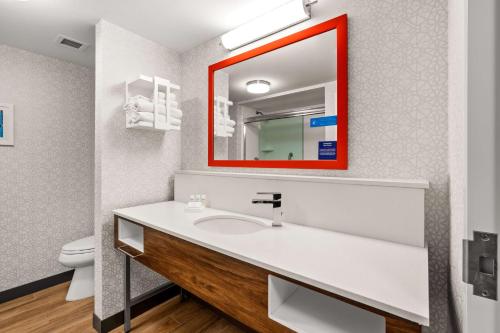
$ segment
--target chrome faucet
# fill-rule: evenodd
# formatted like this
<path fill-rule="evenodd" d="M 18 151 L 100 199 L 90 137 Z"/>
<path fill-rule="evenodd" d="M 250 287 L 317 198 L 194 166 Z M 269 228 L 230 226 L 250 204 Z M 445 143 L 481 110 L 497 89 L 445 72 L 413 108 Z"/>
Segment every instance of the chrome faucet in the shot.
<path fill-rule="evenodd" d="M 272 195 L 272 199 L 252 199 L 252 203 L 255 204 L 272 204 L 273 206 L 273 217 L 272 226 L 275 227 L 282 226 L 282 222 L 283 214 L 281 203 L 282 196 L 281 193 L 277 192 L 257 192 L 257 195 Z"/>

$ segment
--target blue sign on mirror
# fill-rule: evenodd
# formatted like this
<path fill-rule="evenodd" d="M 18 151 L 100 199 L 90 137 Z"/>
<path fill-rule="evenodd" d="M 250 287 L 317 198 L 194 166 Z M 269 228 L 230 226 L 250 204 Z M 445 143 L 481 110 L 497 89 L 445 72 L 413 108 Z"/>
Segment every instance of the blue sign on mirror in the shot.
<path fill-rule="evenodd" d="M 337 158 L 337 141 L 319 141 L 318 154 L 318 160 L 336 160 Z"/>
<path fill-rule="evenodd" d="M 310 121 L 310 127 L 318 127 L 333 126 L 337 125 L 337 116 L 323 116 L 325 117 L 311 118 Z"/>
<path fill-rule="evenodd" d="M 4 136 L 4 123 L 3 110 L 0 110 L 0 138 L 3 138 Z"/>

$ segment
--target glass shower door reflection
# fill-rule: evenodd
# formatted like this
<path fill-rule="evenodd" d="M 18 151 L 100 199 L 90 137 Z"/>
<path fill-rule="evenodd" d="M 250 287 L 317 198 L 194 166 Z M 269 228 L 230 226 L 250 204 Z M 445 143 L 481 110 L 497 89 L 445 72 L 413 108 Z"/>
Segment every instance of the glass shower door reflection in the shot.
<path fill-rule="evenodd" d="M 291 117 L 293 118 L 288 118 L 260 121 L 259 142 L 259 160 L 303 160 L 303 130 L 304 126 L 303 121 L 303 117 Z"/>

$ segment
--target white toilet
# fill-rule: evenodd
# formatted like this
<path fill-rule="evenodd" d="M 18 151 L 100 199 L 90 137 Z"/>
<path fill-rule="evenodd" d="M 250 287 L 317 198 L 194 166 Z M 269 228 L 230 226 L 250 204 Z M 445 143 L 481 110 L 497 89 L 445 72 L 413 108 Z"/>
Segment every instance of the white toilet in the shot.
<path fill-rule="evenodd" d="M 59 258 L 59 262 L 65 266 L 75 269 L 74 273 L 66 298 L 67 301 L 73 301 L 89 297 L 94 295 L 94 251 L 95 245 L 94 240 L 94 236 L 90 236 L 69 243 L 63 246 Z"/>

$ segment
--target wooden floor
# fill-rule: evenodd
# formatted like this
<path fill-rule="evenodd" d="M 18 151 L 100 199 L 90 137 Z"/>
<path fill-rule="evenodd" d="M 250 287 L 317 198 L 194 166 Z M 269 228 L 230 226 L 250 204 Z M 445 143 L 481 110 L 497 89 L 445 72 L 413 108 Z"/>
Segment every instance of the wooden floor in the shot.
<path fill-rule="evenodd" d="M 96 332 L 92 327 L 93 299 L 89 298 L 82 301 L 66 302 L 65 297 L 69 283 L 64 283 L 0 305 L 0 332 L 24 333 L 33 332 L 41 333 L 46 332 L 56 333 L 61 332 L 90 333 Z M 165 332 L 186 333 L 203 332 L 212 333 L 216 332 L 225 333 L 243 333 L 242 329 L 222 317 L 211 308 L 195 300 L 191 299 L 183 302 L 177 297 L 154 308 L 132 320 L 133 332 L 145 332 L 158 333 Z M 114 333 L 123 332 L 123 326 L 111 331 Z"/>

